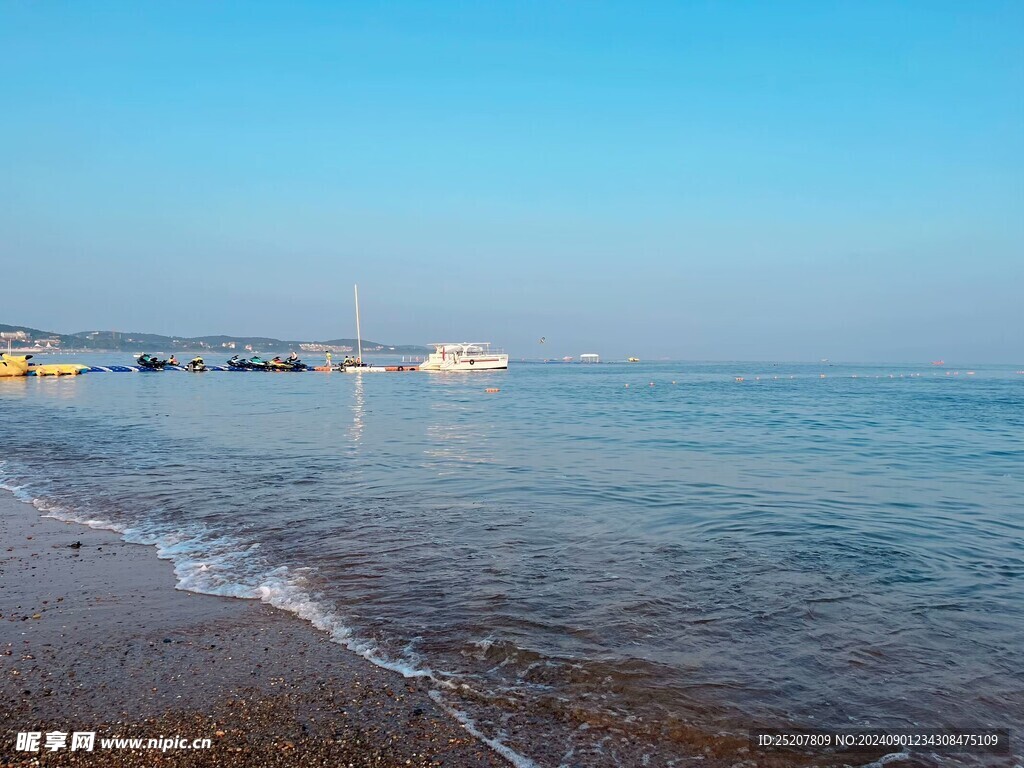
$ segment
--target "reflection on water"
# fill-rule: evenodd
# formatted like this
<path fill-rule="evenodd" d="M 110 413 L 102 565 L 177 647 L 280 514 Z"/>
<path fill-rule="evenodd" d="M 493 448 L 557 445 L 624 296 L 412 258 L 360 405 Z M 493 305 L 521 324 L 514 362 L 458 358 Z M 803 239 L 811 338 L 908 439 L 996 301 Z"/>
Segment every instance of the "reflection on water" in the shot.
<path fill-rule="evenodd" d="M 646 364 L 630 366 L 515 366 L 506 373 L 459 376 L 419 374 L 90 374 L 71 380 L 0 380 L 0 416 L 32 426 L 4 455 L 6 479 L 68 514 L 107 522 L 164 548 L 188 589 L 262 598 L 297 611 L 364 655 L 409 673 L 432 675 L 447 704 L 471 715 L 483 729 L 547 764 L 572 751 L 572 765 L 667 761 L 699 731 L 737 730 L 747 721 L 814 725 L 1019 724 L 1024 713 L 1024 589 L 1024 448 L 1024 378 L 994 367 L 956 378 L 921 368 Z M 609 733 L 641 746 L 632 752 L 612 749 Z"/>
<path fill-rule="evenodd" d="M 349 430 L 349 435 L 353 451 L 357 450 L 362 438 L 364 427 L 365 397 L 365 391 L 363 377 L 363 373 L 359 372 L 353 375 L 354 380 L 351 412 L 352 410 L 352 424 Z"/>
<path fill-rule="evenodd" d="M 0 392 L 7 401 L 11 402 L 20 397 L 24 397 L 28 390 L 29 384 L 35 381 L 30 382 L 29 377 L 0 377 Z"/>

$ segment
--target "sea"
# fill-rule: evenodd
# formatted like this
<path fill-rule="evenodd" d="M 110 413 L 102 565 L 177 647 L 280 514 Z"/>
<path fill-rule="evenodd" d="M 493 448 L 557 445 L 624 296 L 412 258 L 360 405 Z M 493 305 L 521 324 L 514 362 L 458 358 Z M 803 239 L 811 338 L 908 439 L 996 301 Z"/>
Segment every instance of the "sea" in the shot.
<path fill-rule="evenodd" d="M 746 739 L 750 728 L 950 729 L 1020 728 L 1024 721 L 1024 373 L 1013 366 L 735 362 L 550 364 L 513 360 L 508 371 L 468 373 L 88 373 L 77 377 L 0 379 L 0 418 L 7 431 L 0 460 L 1 483 L 47 516 L 112 530 L 173 562 L 178 589 L 263 601 L 305 620 L 368 661 L 422 682 L 440 705 L 518 766 L 693 765 L 694 750 L 713 753 L 718 742 Z M 935 765 L 988 765 L 986 756 L 929 755 Z M 78 357 L 87 364 L 131 363 L 120 356 Z"/>

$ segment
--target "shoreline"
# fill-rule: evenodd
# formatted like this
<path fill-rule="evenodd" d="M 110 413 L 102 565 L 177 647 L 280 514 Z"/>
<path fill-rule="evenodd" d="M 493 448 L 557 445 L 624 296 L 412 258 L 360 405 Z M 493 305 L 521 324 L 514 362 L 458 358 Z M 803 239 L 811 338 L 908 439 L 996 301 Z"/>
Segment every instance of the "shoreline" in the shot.
<path fill-rule="evenodd" d="M 420 766 L 548 768 L 590 765 L 590 760 L 547 742 L 532 759 L 502 741 L 491 740 L 467 717 L 448 707 L 427 679 L 405 677 L 356 654 L 301 617 L 258 600 L 206 594 L 178 588 L 172 561 L 160 559 L 152 545 L 126 542 L 119 532 L 46 516 L 5 489 L 0 489 L 0 668 L 0 768 L 31 766 L 274 766 Z M 609 751 L 594 765 L 699 765 L 703 768 L 860 765 L 881 768 L 869 758 L 852 762 L 823 755 L 769 754 L 747 748 L 746 739 L 687 725 L 671 734 L 668 743 L 646 755 Z M 17 751 L 18 732 L 96 732 L 95 751 Z M 211 740 L 207 750 L 175 746 L 167 750 L 101 748 L 101 738 L 174 738 Z M 625 748 L 624 734 L 597 719 L 573 724 L 612 736 Z M 888 755 L 887 763 L 914 768 L 931 765 L 905 755 Z"/>
<path fill-rule="evenodd" d="M 176 589 L 172 565 L 145 545 L 126 543 L 116 533 L 42 517 L 38 510 L 4 491 L 0 495 L 0 683 L 0 765 L 61 765 L 150 766 L 158 753 L 161 765 L 285 766 L 312 765 L 508 766 L 508 762 L 474 736 L 432 700 L 427 685 L 374 666 L 287 613 L 258 601 L 199 594 Z M 95 750 L 17 751 L 17 732 L 96 732 Z M 107 737 L 210 739 L 209 749 L 101 749 L 100 740 Z"/>

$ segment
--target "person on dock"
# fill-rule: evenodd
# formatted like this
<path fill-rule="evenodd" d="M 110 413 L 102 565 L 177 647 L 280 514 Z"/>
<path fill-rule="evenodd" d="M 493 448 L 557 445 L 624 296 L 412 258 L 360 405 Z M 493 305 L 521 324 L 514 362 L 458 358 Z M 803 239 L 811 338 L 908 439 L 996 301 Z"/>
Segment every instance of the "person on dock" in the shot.
<path fill-rule="evenodd" d="M 325 354 L 325 363 L 326 367 L 331 367 L 332 363 L 332 354 L 329 349 Z"/>

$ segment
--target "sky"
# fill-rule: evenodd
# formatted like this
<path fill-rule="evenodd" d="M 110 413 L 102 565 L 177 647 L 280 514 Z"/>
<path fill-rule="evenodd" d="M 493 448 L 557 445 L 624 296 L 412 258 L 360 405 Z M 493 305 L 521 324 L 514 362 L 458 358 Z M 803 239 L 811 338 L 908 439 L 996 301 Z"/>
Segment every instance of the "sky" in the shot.
<path fill-rule="evenodd" d="M 186 335 L 227 334 L 319 339 L 354 336 L 352 284 L 359 283 L 363 336 L 390 344 L 490 340 L 520 358 L 590 353 L 651 359 L 1024 362 L 1024 2 L 600 2 L 302 2 L 0 2 L 0 322 L 63 332 L 104 329 Z"/>

